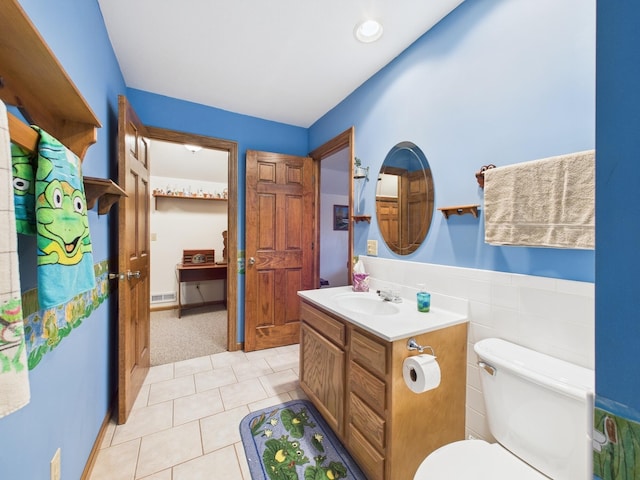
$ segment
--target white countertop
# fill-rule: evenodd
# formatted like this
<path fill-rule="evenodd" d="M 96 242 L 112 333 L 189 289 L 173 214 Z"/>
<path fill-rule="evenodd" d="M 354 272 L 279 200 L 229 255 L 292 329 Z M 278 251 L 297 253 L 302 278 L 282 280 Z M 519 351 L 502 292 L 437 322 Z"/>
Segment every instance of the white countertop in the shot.
<path fill-rule="evenodd" d="M 425 313 L 417 311 L 417 303 L 415 298 L 403 298 L 401 303 L 393 303 L 382 306 L 385 302 L 379 298 L 375 291 L 365 292 L 353 292 L 352 286 L 346 286 L 311 290 L 299 291 L 298 295 L 306 301 L 336 315 L 340 318 L 362 328 L 387 341 L 395 341 L 462 323 L 468 322 L 468 300 L 456 298 L 432 293 L 430 311 Z M 373 302 L 374 311 L 379 311 L 384 309 L 397 310 L 397 312 L 382 315 L 378 314 L 366 314 L 343 306 L 340 301 L 346 297 L 361 298 L 371 302 L 380 301 L 380 309 L 376 309 Z M 439 306 L 446 305 L 446 309 Z"/>

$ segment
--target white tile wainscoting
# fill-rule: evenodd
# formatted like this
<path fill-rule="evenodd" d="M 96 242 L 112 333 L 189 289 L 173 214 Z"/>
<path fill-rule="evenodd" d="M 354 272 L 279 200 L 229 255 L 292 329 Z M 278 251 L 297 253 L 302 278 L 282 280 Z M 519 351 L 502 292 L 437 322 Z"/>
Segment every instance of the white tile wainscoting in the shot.
<path fill-rule="evenodd" d="M 401 289 L 403 297 L 414 299 L 418 284 L 425 284 L 427 291 L 469 300 L 469 322 L 467 354 L 466 434 L 489 441 L 493 440 L 485 420 L 485 411 L 475 353 L 472 348 L 476 341 L 490 337 L 498 337 L 591 369 L 595 368 L 595 312 L 593 283 L 468 268 L 455 267 L 374 257 L 361 256 L 366 270 L 370 275 L 371 289 L 383 288 L 391 284 Z"/>

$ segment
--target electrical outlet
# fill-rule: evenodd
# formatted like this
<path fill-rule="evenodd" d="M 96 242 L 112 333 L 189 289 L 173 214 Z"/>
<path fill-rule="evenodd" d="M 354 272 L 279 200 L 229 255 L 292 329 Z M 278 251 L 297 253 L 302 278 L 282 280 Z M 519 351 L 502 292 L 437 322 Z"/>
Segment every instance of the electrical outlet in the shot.
<path fill-rule="evenodd" d="M 157 241 L 157 233 L 152 232 L 150 235 L 150 241 Z"/>
<path fill-rule="evenodd" d="M 50 463 L 50 480 L 61 480 L 61 450 L 62 449 L 58 448 L 55 453 Z"/>
<path fill-rule="evenodd" d="M 367 255 L 373 256 L 377 256 L 378 254 L 378 244 L 377 240 L 367 240 Z"/>

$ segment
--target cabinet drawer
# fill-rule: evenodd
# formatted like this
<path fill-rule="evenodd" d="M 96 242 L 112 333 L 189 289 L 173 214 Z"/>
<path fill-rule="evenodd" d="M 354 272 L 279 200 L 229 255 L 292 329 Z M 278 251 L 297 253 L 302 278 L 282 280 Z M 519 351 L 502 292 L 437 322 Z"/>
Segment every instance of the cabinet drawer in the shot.
<path fill-rule="evenodd" d="M 345 346 L 345 334 L 346 330 L 344 324 L 321 311 L 303 302 L 301 304 L 301 318 L 307 323 L 312 326 L 324 336 L 340 346 Z"/>
<path fill-rule="evenodd" d="M 350 396 L 350 414 L 349 423 L 357 428 L 369 442 L 380 451 L 384 451 L 385 445 L 385 421 L 370 408 L 356 395 L 352 393 Z"/>
<path fill-rule="evenodd" d="M 365 474 L 368 480 L 384 480 L 385 461 L 384 458 L 363 436 L 356 428 L 351 427 L 348 434 L 349 440 L 349 451 Z"/>
<path fill-rule="evenodd" d="M 386 386 L 385 382 L 372 375 L 357 363 L 351 361 L 350 368 L 350 390 L 355 393 L 367 403 L 372 408 L 381 415 L 385 415 L 386 403 Z"/>
<path fill-rule="evenodd" d="M 351 341 L 351 351 L 352 359 L 364 366 L 372 372 L 384 379 L 386 372 L 386 346 L 362 334 L 356 330 L 353 330 Z"/>

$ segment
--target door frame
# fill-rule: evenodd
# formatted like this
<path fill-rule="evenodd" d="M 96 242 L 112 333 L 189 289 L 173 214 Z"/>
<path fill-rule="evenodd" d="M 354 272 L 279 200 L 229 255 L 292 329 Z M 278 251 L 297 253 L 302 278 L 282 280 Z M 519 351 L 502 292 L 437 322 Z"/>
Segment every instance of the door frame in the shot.
<path fill-rule="evenodd" d="M 320 288 L 320 227 L 319 223 L 320 215 L 320 178 L 321 160 L 343 149 L 348 148 L 349 150 L 348 154 L 350 159 L 349 173 L 348 210 L 349 214 L 348 235 L 348 256 L 347 261 L 348 279 L 348 283 L 352 284 L 353 250 L 353 187 L 354 153 L 355 135 L 355 127 L 353 126 L 323 144 L 312 151 L 309 155 L 314 161 L 315 167 L 315 197 L 316 206 L 315 245 L 314 274 L 314 280 L 316 288 Z"/>
<path fill-rule="evenodd" d="M 235 351 L 242 349 L 242 344 L 237 342 L 237 287 L 238 267 L 236 258 L 238 245 L 237 224 L 238 220 L 238 146 L 237 142 L 201 135 L 155 127 L 147 126 L 147 134 L 150 139 L 200 146 L 204 148 L 228 151 L 228 165 L 227 250 L 228 255 L 227 264 L 227 351 Z"/>

